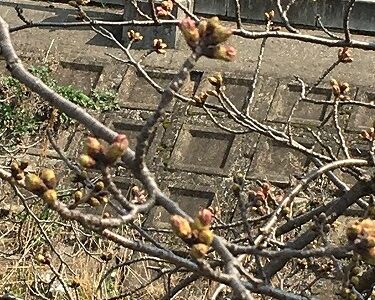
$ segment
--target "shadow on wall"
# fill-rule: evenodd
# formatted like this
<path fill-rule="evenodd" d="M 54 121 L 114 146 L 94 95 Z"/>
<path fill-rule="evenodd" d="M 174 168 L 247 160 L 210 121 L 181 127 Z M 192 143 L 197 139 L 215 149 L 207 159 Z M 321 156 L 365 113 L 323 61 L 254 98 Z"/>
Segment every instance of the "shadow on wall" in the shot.
<path fill-rule="evenodd" d="M 23 8 L 25 17 L 34 21 L 34 22 L 49 23 L 76 22 L 76 10 L 67 5 L 62 8 L 51 5 L 51 4 L 42 3 L 40 4 L 22 4 L 19 6 Z M 86 11 L 89 17 L 101 20 L 122 21 L 122 9 L 117 13 L 90 10 L 90 8 L 86 8 Z M 100 46 L 115 47 L 115 43 L 110 41 L 98 34 L 87 42 L 87 44 Z M 103 26 L 112 32 L 117 39 L 121 41 L 122 37 L 122 26 Z M 44 29 L 51 31 L 60 30 L 92 30 L 88 27 L 44 27 Z M 39 19 L 33 19 L 33 15 L 32 11 L 49 13 L 52 15 L 41 20 Z M 14 7 L 17 5 L 13 3 L 3 3 L 0 5 L 5 6 Z"/>

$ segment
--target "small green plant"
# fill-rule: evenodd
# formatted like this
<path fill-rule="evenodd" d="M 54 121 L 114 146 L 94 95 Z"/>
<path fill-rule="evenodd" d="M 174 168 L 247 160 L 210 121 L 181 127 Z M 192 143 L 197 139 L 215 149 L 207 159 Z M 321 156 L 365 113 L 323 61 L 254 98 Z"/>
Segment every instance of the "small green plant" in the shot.
<path fill-rule="evenodd" d="M 31 134 L 36 133 L 41 121 L 34 117 L 30 112 L 19 106 L 18 107 L 8 103 L 0 103 L 0 128 L 2 128 L 2 137 L 9 138 L 10 141 L 19 139 L 25 134 Z"/>
<path fill-rule="evenodd" d="M 71 86 L 57 86 L 52 87 L 56 92 L 65 98 L 73 103 L 85 108 L 105 112 L 115 110 L 119 108 L 118 104 L 115 100 L 115 96 L 116 96 L 114 92 L 93 90 L 90 97 L 85 94 L 81 91 Z M 71 123 L 71 119 L 65 114 L 60 114 L 60 123 L 65 124 Z"/>
<path fill-rule="evenodd" d="M 0 79 L 0 140 L 6 140 L 9 146 L 16 144 L 28 135 L 33 135 L 40 131 L 44 121 L 49 120 L 52 111 L 51 107 L 47 105 L 36 95 L 32 93 L 11 76 L 5 76 Z M 70 85 L 60 85 L 52 78 L 49 66 L 33 66 L 28 69 L 35 76 L 36 76 L 52 89 L 71 102 L 84 108 L 104 112 L 115 110 L 119 108 L 116 98 L 116 94 L 112 91 L 104 90 L 93 90 L 90 96 L 86 95 L 83 91 Z M 66 115 L 62 113 L 58 115 L 57 124 L 65 127 L 70 125 L 74 122 Z"/>

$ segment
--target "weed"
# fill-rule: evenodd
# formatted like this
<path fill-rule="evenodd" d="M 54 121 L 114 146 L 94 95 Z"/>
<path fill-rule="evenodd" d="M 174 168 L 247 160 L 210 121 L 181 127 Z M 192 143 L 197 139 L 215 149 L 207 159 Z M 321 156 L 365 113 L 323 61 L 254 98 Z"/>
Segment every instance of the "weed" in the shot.
<path fill-rule="evenodd" d="M 7 141 L 7 146 L 12 146 L 18 143 L 27 136 L 32 136 L 38 133 L 42 129 L 44 121 L 49 120 L 52 112 L 52 108 L 36 95 L 32 93 L 11 76 L 5 76 L 0 79 L 0 140 Z M 115 99 L 116 94 L 112 91 L 102 90 L 92 90 L 91 96 L 87 96 L 83 91 L 70 85 L 59 85 L 51 76 L 51 69 L 47 66 L 33 66 L 28 69 L 32 74 L 41 80 L 52 89 L 69 101 L 82 107 L 87 109 L 104 112 L 111 111 L 118 109 L 119 107 Z M 57 125 L 66 127 L 74 123 L 66 114 L 58 113 Z"/>

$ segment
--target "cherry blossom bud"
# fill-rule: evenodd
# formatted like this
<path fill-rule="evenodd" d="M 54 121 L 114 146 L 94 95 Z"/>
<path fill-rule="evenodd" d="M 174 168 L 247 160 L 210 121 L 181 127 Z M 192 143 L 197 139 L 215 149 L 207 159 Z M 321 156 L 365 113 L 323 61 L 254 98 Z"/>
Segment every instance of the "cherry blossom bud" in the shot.
<path fill-rule="evenodd" d="M 190 237 L 192 232 L 189 222 L 184 218 L 181 216 L 177 215 L 173 215 L 170 220 L 171 224 L 171 225 L 173 229 L 179 237 L 185 239 Z"/>
<path fill-rule="evenodd" d="M 126 136 L 122 134 L 119 134 L 114 140 L 113 142 L 108 148 L 105 154 L 106 159 L 108 163 L 113 163 L 119 158 L 123 155 L 128 148 L 128 141 Z"/>
<path fill-rule="evenodd" d="M 196 26 L 195 21 L 188 17 L 187 17 L 183 19 L 182 19 L 179 25 L 180 29 L 184 36 L 186 41 L 187 42 L 189 46 L 194 47 L 199 40 L 200 37 L 198 29 Z"/>
<path fill-rule="evenodd" d="M 157 16 L 160 17 L 165 17 L 169 15 L 169 12 L 166 10 L 161 6 L 158 6 L 155 8 Z"/>
<path fill-rule="evenodd" d="M 213 216 L 212 212 L 208 209 L 204 208 L 199 211 L 198 218 L 200 222 L 201 222 L 203 226 L 210 226 L 210 225 L 212 221 Z"/>
<path fill-rule="evenodd" d="M 210 40 L 214 45 L 227 41 L 230 36 L 232 35 L 233 31 L 232 29 L 224 27 L 224 26 L 219 25 L 217 26 L 216 26 L 211 37 L 210 36 Z"/>
<path fill-rule="evenodd" d="M 233 61 L 233 60 L 236 55 L 236 50 L 234 47 L 230 46 L 220 45 L 218 45 L 214 47 L 212 57 L 218 59 L 220 59 L 226 61 Z"/>
<path fill-rule="evenodd" d="M 90 197 L 87 202 L 89 205 L 93 207 L 97 207 L 101 205 L 100 201 L 96 198 L 94 197 Z"/>

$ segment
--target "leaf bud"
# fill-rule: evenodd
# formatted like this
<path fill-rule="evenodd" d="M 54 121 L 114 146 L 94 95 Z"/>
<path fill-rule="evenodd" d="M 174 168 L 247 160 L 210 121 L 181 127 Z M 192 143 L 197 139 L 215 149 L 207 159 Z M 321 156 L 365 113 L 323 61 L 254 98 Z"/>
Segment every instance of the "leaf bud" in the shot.
<path fill-rule="evenodd" d="M 16 175 L 22 172 L 22 171 L 19 166 L 19 164 L 15 161 L 13 161 L 10 166 L 12 176 L 15 177 L 16 177 Z"/>
<path fill-rule="evenodd" d="M 241 191 L 241 186 L 239 184 L 235 183 L 232 185 L 232 190 L 235 196 L 239 196 Z"/>
<path fill-rule="evenodd" d="M 333 78 L 331 78 L 330 81 L 330 85 L 333 86 L 338 86 L 339 84 L 337 80 Z"/>
<path fill-rule="evenodd" d="M 351 273 L 354 275 L 359 275 L 361 271 L 361 268 L 357 266 L 355 267 L 351 270 Z"/>
<path fill-rule="evenodd" d="M 359 284 L 360 280 L 361 279 L 357 276 L 353 276 L 350 278 L 350 282 L 355 286 L 357 286 Z"/>
<path fill-rule="evenodd" d="M 29 162 L 24 160 L 22 161 L 21 161 L 19 166 L 21 170 L 24 170 L 28 167 L 29 163 Z"/>

